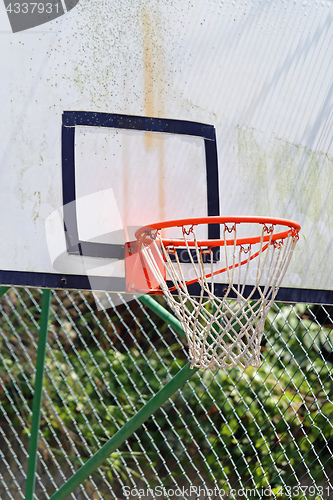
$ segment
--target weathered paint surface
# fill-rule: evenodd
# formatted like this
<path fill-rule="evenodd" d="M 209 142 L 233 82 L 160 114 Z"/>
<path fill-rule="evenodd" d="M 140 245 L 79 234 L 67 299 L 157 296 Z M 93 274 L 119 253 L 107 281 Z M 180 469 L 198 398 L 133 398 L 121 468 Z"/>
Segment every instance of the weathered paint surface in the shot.
<path fill-rule="evenodd" d="M 333 1 L 311 1 L 255 0 L 235 2 L 228 0 L 82 0 L 70 13 L 48 24 L 13 35 L 1 18 L 3 57 L 1 79 L 1 164 L 0 175 L 2 212 L 7 214 L 0 227 L 0 269 L 53 272 L 45 235 L 45 219 L 61 205 L 61 117 L 64 110 L 90 111 L 191 120 L 214 125 L 217 134 L 221 201 L 221 214 L 253 214 L 294 218 L 302 224 L 302 236 L 285 286 L 333 290 L 332 240 L 333 228 L 333 147 L 331 136 L 333 117 Z M 167 143 L 147 132 L 144 141 L 147 157 L 153 155 L 158 176 L 147 176 L 146 182 L 157 200 L 152 212 L 152 220 L 204 210 L 205 186 L 197 159 L 178 159 L 176 146 L 172 159 Z M 121 184 L 123 206 L 133 206 L 133 186 L 137 181 L 132 152 L 128 151 L 129 138 L 122 137 Z M 187 186 L 184 197 L 173 189 L 170 174 L 177 176 L 180 162 L 183 166 L 179 179 Z M 95 170 L 104 161 L 112 161 L 92 149 L 88 158 Z M 129 213 L 124 208 L 122 216 L 125 224 L 131 225 Z M 183 149 L 195 156 L 198 147 Z"/>

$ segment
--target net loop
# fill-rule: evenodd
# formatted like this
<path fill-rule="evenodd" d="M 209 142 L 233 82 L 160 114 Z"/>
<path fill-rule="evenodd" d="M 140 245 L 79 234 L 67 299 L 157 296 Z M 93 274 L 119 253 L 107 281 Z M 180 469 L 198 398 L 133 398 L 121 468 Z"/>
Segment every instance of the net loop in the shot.
<path fill-rule="evenodd" d="M 274 232 L 274 226 L 273 224 L 269 226 L 265 224 L 263 224 L 263 231 L 269 234 Z"/>
<path fill-rule="evenodd" d="M 156 240 L 157 236 L 158 236 L 159 230 L 158 230 L 154 228 L 146 228 L 144 232 L 142 233 L 141 238 L 142 241 L 149 240 L 153 241 Z"/>
<path fill-rule="evenodd" d="M 192 232 L 193 234 L 194 227 L 192 224 L 188 230 L 186 230 L 185 226 L 182 227 L 182 231 L 184 236 L 187 236 L 185 235 L 189 236 Z"/>
<path fill-rule="evenodd" d="M 236 231 L 236 224 L 234 224 L 230 227 L 226 224 L 224 224 L 224 228 L 226 232 L 227 231 L 230 235 L 231 233 Z"/>
<path fill-rule="evenodd" d="M 273 243 L 274 248 L 279 249 L 283 246 L 284 242 L 283 240 L 275 240 Z"/>
<path fill-rule="evenodd" d="M 240 246 L 240 252 L 243 252 L 245 254 L 250 253 L 251 249 L 251 245 L 248 245 L 247 248 L 245 246 L 241 245 Z"/>
<path fill-rule="evenodd" d="M 291 231 L 292 238 L 296 241 L 300 240 L 299 239 L 299 232 L 294 228 L 292 228 Z"/>
<path fill-rule="evenodd" d="M 170 245 L 166 247 L 168 253 L 171 254 L 176 254 L 177 252 L 175 247 Z"/>

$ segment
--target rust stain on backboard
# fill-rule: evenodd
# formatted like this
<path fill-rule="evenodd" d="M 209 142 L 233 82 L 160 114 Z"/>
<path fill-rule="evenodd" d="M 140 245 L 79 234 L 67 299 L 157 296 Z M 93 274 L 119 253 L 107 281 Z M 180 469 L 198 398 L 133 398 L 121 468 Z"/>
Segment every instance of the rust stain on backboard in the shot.
<path fill-rule="evenodd" d="M 164 56 L 162 32 L 159 19 L 156 13 L 149 8 L 149 2 L 143 7 L 142 16 L 143 45 L 144 85 L 144 102 L 145 116 L 154 117 L 159 117 L 163 116 L 164 87 L 163 82 L 164 78 Z M 164 169 L 164 147 L 163 140 L 154 133 L 145 132 L 145 146 L 148 154 L 157 148 L 158 154 L 158 165 L 156 165 L 159 173 L 158 178 L 158 198 L 159 214 L 153 214 L 153 217 L 158 217 L 159 220 L 164 220 L 165 204 L 164 181 L 165 176 Z"/>
<path fill-rule="evenodd" d="M 154 48 L 153 39 L 154 37 L 152 24 L 153 22 L 146 7 L 144 6 L 142 16 L 143 42 L 143 52 L 144 74 L 144 100 L 145 116 L 155 116 L 154 82 Z M 147 150 L 152 146 L 152 134 L 146 132 L 146 141 L 145 139 Z"/>

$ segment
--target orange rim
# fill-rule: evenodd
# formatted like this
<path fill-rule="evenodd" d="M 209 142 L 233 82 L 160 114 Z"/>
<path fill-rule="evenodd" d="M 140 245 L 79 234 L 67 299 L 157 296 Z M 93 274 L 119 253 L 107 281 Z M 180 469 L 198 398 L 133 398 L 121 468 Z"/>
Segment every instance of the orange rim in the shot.
<path fill-rule="evenodd" d="M 266 242 L 270 240 L 273 241 L 284 239 L 293 232 L 296 237 L 301 228 L 300 224 L 294 221 L 280 218 L 253 216 L 254 217 L 242 216 L 227 217 L 215 216 L 206 217 L 191 218 L 166 221 L 144 226 L 139 229 L 135 234 L 137 241 L 149 235 L 153 231 L 174 227 L 195 226 L 205 224 L 231 224 L 233 225 L 245 223 L 256 223 L 266 225 L 268 234 L 262 237 L 262 235 L 250 237 L 240 238 L 235 241 L 233 238 L 225 240 L 223 239 L 211 239 L 192 241 L 187 242 L 188 247 L 197 245 L 201 247 L 212 247 L 228 245 L 235 245 L 255 244 L 261 241 Z M 186 246 L 185 240 L 179 239 L 174 239 L 162 238 L 163 244 L 167 246 L 171 245 L 176 247 L 181 246 Z M 272 231 L 270 227 L 278 225 L 288 227 L 287 230 L 270 235 Z"/>

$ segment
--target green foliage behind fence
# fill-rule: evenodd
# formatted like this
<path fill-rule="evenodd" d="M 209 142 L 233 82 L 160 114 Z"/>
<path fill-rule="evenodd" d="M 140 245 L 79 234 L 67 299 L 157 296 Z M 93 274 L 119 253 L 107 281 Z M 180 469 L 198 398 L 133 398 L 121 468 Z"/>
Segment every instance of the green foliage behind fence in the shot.
<path fill-rule="evenodd" d="M 271 498 L 317 498 L 333 496 L 333 386 L 333 339 L 331 310 L 323 307 L 275 304 L 269 316 L 262 348 L 263 362 L 259 369 L 198 372 L 91 477 L 71 497 L 79 499 L 124 498 L 127 486 L 135 493 L 140 489 L 194 485 L 218 489 L 230 495 L 231 490 L 271 488 Z M 177 334 L 136 299 L 126 302 L 121 296 L 109 296 L 109 308 L 99 309 L 98 297 L 85 293 L 54 292 L 52 297 L 46 365 L 36 498 L 45 500 L 94 453 L 157 391 L 187 362 L 185 343 Z M 0 301 L 0 403 L 0 496 L 3 500 L 24 498 L 24 490 L 34 379 L 34 374 L 41 295 L 40 290 L 10 289 Z"/>

